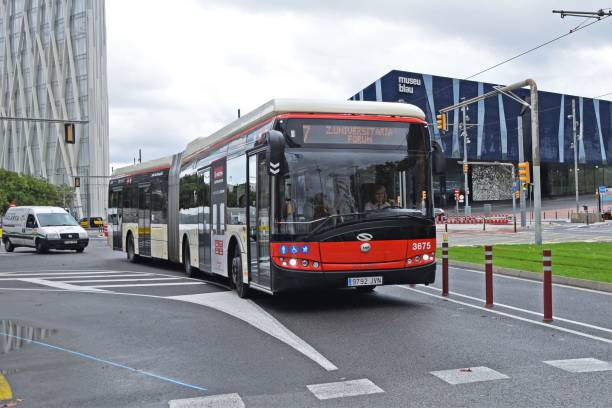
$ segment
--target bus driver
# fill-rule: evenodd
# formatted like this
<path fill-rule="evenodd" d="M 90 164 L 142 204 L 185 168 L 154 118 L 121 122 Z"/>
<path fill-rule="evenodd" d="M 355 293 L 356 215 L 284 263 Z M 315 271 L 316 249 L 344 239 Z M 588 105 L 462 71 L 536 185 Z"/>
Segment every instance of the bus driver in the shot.
<path fill-rule="evenodd" d="M 387 199 L 386 189 L 384 185 L 377 185 L 374 191 L 373 200 L 365 204 L 364 210 L 367 211 L 392 207 L 392 203 Z"/>

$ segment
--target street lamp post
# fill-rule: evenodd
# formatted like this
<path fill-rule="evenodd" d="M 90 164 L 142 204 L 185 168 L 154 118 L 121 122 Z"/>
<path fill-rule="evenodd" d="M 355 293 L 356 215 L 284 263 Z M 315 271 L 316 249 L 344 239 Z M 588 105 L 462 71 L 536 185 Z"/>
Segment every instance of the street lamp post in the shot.
<path fill-rule="evenodd" d="M 575 98 L 572 101 L 572 116 L 573 142 L 574 164 L 575 191 L 576 205 L 576 210 L 579 214 L 579 193 L 578 170 L 578 156 L 577 133 L 577 125 L 575 107 Z"/>

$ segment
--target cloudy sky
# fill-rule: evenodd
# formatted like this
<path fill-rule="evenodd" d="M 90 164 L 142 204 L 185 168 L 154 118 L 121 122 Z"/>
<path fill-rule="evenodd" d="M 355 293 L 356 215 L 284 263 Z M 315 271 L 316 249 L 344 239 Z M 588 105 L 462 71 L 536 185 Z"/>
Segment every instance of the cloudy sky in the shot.
<path fill-rule="evenodd" d="M 208 135 L 236 118 L 238 107 L 244 114 L 274 97 L 327 98 L 346 99 L 392 69 L 463 78 L 575 28 L 585 20 L 551 13 L 552 9 L 593 10 L 612 7 L 612 0 L 591 1 L 511 0 L 427 1 L 391 0 L 314 0 L 297 2 L 290 0 L 180 0 L 171 2 L 160 0 L 106 0 L 111 163 L 115 167 L 131 163 L 141 147 L 144 161 L 178 152 L 192 139 Z M 474 80 L 505 84 L 533 77 L 542 90 L 592 97 L 612 92 L 612 22 L 611 18 L 587 28 L 512 62 L 478 76 Z"/>

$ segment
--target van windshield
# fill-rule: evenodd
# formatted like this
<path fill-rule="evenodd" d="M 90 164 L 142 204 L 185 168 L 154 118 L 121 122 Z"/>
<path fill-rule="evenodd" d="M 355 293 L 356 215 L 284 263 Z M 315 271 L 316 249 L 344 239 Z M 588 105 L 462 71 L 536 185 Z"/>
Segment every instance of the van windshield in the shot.
<path fill-rule="evenodd" d="M 37 216 L 41 227 L 54 226 L 77 226 L 78 224 L 74 218 L 70 215 L 66 213 L 38 213 Z"/>

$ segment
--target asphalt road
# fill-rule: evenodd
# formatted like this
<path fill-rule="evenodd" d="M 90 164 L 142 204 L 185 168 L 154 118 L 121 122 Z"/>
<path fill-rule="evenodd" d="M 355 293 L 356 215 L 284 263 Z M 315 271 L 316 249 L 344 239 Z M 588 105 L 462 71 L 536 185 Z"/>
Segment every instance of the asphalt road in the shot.
<path fill-rule="evenodd" d="M 170 406 L 267 407 L 379 407 L 431 406 L 610 407 L 612 399 L 612 296 L 604 293 L 554 286 L 554 324 L 541 323 L 541 286 L 533 282 L 503 277 L 495 278 L 495 308 L 483 308 L 484 277 L 480 272 L 451 269 L 451 297 L 444 301 L 435 285 L 431 287 L 380 286 L 374 293 L 364 294 L 353 291 L 310 292 L 273 297 L 258 294 L 250 301 L 240 300 L 225 288 L 223 280 L 187 280 L 177 267 L 162 263 L 129 264 L 122 254 L 110 251 L 101 241 L 93 241 L 84 254 L 53 252 L 42 256 L 21 248 L 11 254 L 0 252 L 0 371 L 10 383 L 18 407 L 166 407 Z"/>

